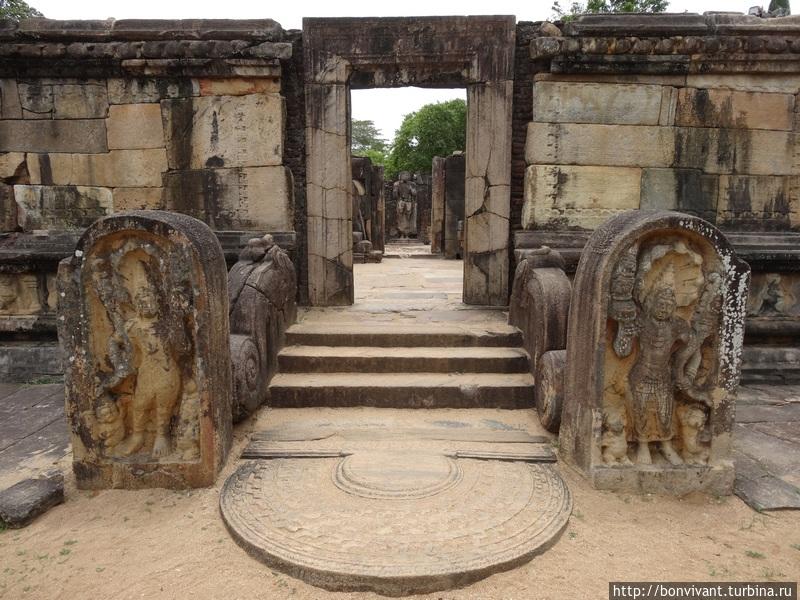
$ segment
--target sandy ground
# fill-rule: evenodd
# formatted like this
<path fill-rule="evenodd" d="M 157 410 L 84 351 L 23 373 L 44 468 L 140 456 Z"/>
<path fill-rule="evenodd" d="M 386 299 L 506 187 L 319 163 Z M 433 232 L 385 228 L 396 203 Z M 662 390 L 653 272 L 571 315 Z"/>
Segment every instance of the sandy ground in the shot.
<path fill-rule="evenodd" d="M 219 488 L 239 462 L 232 458 L 214 488 L 184 492 L 164 490 L 83 492 L 75 489 L 73 477 L 67 476 L 67 503 L 50 511 L 26 529 L 0 531 L 0 597 L 12 599 L 131 599 L 135 598 L 202 599 L 357 599 L 380 598 L 372 593 L 330 593 L 269 569 L 240 549 L 226 531 L 218 510 Z M 639 497 L 591 490 L 580 477 L 562 467 L 561 471 L 574 496 L 574 512 L 560 540 L 552 548 L 523 567 L 494 575 L 467 588 L 421 596 L 416 598 L 501 600 L 524 599 L 607 598 L 608 580 L 710 581 L 745 580 L 770 581 L 800 580 L 800 511 L 757 513 L 735 497 L 715 498 L 698 494 L 683 498 Z M 274 424 L 267 410 L 237 429 L 232 457 L 238 456 L 252 430 Z"/>

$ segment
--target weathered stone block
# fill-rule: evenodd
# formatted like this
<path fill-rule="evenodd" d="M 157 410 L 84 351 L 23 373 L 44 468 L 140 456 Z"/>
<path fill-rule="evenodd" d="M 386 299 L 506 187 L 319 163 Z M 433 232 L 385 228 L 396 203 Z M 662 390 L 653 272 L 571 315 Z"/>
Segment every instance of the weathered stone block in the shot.
<path fill-rule="evenodd" d="M 434 157 L 432 161 L 431 192 L 431 252 L 435 254 L 442 253 L 444 249 L 445 204 L 445 158 L 441 157 Z"/>
<path fill-rule="evenodd" d="M 40 229 L 78 229 L 88 227 L 97 219 L 111 213 L 113 209 L 111 189 L 99 187 L 65 186 L 16 185 L 13 190 L 18 212 L 17 222 L 25 232 Z"/>
<path fill-rule="evenodd" d="M 780 130 L 789 131 L 793 129 L 794 96 L 790 94 L 733 91 L 724 89 L 707 89 L 683 88 L 678 90 L 675 124 L 679 126 Z"/>
<path fill-rule="evenodd" d="M 594 232 L 585 247 L 574 279 L 568 326 L 564 402 L 559 437 L 560 457 L 578 469 L 598 488 L 627 492 L 682 495 L 697 490 L 720 494 L 731 494 L 734 477 L 731 447 L 734 407 L 739 380 L 749 269 L 718 230 L 703 220 L 680 213 L 661 211 L 636 211 L 614 217 Z"/>
<path fill-rule="evenodd" d="M 164 208 L 163 201 L 163 189 L 155 187 L 133 188 L 118 187 L 113 189 L 113 206 L 115 212 L 135 210 L 161 210 Z"/>
<path fill-rule="evenodd" d="M 17 226 L 17 211 L 16 204 L 14 199 L 13 186 L 0 183 L 0 231 L 7 232 L 15 230 Z"/>
<path fill-rule="evenodd" d="M 110 107 L 107 123 L 108 141 L 108 149 L 128 149 L 161 148 L 165 146 L 160 105 L 151 103 L 147 104 L 136 104 L 114 105 Z"/>
<path fill-rule="evenodd" d="M 235 421 L 239 421 L 251 414 L 266 401 L 269 383 L 278 368 L 278 352 L 284 344 L 286 329 L 296 320 L 296 305 L 297 281 L 294 267 L 287 253 L 274 243 L 271 234 L 260 238 L 251 239 L 228 274 L 231 338 L 231 355 L 233 367 L 233 415 Z"/>
<path fill-rule="evenodd" d="M 108 110 L 107 86 L 103 83 L 89 83 L 56 85 L 52 86 L 53 90 L 53 119 L 77 119 L 106 118 Z"/>
<path fill-rule="evenodd" d="M 724 174 L 733 172 L 745 174 L 764 175 L 787 175 L 792 173 L 793 165 L 794 134 L 782 131 L 739 129 L 695 128 L 675 127 L 675 167 L 699 168 L 708 173 Z"/>
<path fill-rule="evenodd" d="M 63 475 L 59 473 L 35 479 L 26 479 L 0 492 L 0 522 L 12 528 L 21 528 L 27 526 L 37 517 L 64 501 L 64 482 Z"/>
<path fill-rule="evenodd" d="M 279 79 L 261 78 L 215 78 L 213 79 L 199 79 L 197 82 L 199 89 L 199 95 L 204 96 L 238 96 L 252 94 L 279 94 L 281 85 Z"/>
<path fill-rule="evenodd" d="M 530 164 L 565 164 L 611 166 L 656 167 L 667 167 L 673 164 L 675 148 L 674 129 L 669 127 L 647 126 L 533 123 L 528 125 L 526 148 L 526 161 Z"/>
<path fill-rule="evenodd" d="M 159 103 L 162 99 L 175 98 L 185 98 L 199 95 L 199 86 L 195 80 L 187 79 L 174 79 L 138 77 L 121 79 L 117 78 L 110 78 L 107 82 L 109 103 L 117 104 Z"/>
<path fill-rule="evenodd" d="M 0 180 L 19 177 L 25 169 L 25 154 L 18 152 L 9 152 L 7 153 L 0 153 Z"/>
<path fill-rule="evenodd" d="M 18 83 L 17 88 L 19 95 L 19 100 L 22 110 L 22 116 L 26 119 L 53 119 L 54 109 L 53 86 L 39 81 L 34 80 L 30 82 Z"/>
<path fill-rule="evenodd" d="M 465 170 L 466 166 L 464 154 L 453 154 L 445 158 L 444 202 L 445 202 L 443 250 L 446 258 L 453 259 L 463 257 L 462 241 L 459 237 L 459 222 L 464 222 Z"/>
<path fill-rule="evenodd" d="M 165 149 L 139 149 L 137 150 L 114 150 L 104 154 L 55 154 L 41 155 L 36 158 L 39 166 L 32 169 L 31 182 L 55 185 L 75 185 L 113 187 L 160 187 L 162 183 L 161 176 L 168 169 Z M 38 172 L 38 179 L 34 174 Z"/>
<path fill-rule="evenodd" d="M 675 169 L 654 168 L 642 170 L 640 209 L 675 210 L 698 216 L 715 224 L 717 216 L 717 204 L 719 192 L 719 176 L 703 173 L 696 169 Z"/>
<path fill-rule="evenodd" d="M 49 152 L 64 153 L 101 153 L 107 151 L 105 120 L 100 119 L 48 120 L 14 120 L 0 121 L 0 151 L 34 152 L 43 153 Z"/>
<path fill-rule="evenodd" d="M 528 229 L 541 228 L 572 228 L 595 229 L 612 216 L 620 212 L 639 208 L 640 196 L 641 169 L 616 167 L 588 167 L 549 165 L 532 165 L 526 170 L 525 183 L 525 200 L 523 208 L 523 227 Z"/>
<path fill-rule="evenodd" d="M 5 119 L 22 119 L 22 108 L 20 102 L 17 82 L 13 79 L 0 79 L 0 118 Z"/>
<path fill-rule="evenodd" d="M 662 102 L 662 86 L 655 85 L 602 83 L 536 81 L 533 87 L 533 120 L 538 122 L 553 123 L 583 123 L 645 125 L 658 125 Z"/>
<path fill-rule="evenodd" d="M 758 176 L 724 175 L 720 177 L 717 223 L 722 228 L 759 231 L 772 230 L 786 230 L 800 226 L 800 199 L 791 192 L 800 184 L 800 177 Z"/>
<path fill-rule="evenodd" d="M 136 211 L 100 219 L 80 239 L 74 256 L 61 262 L 58 275 L 59 307 L 59 338 L 65 353 L 66 412 L 72 434 L 73 464 L 78 486 L 83 489 L 164 487 L 179 488 L 211 486 L 226 459 L 231 443 L 231 374 L 226 267 L 220 243 L 206 225 L 185 215 L 153 211 Z"/>
<path fill-rule="evenodd" d="M 257 167 L 233 169 L 210 169 L 170 172 L 164 176 L 164 208 L 194 216 L 218 230 L 249 229 L 267 231 L 292 231 L 294 215 L 291 172 L 283 167 Z"/>
<path fill-rule="evenodd" d="M 793 73 L 732 73 L 728 74 L 710 73 L 703 74 L 687 74 L 686 79 L 686 86 L 691 88 L 712 89 L 716 88 L 755 92 L 795 94 L 800 93 L 800 75 Z"/>
<path fill-rule="evenodd" d="M 285 110 L 283 98 L 272 94 L 252 94 L 244 96 L 210 96 L 191 99 L 168 100 L 162 101 L 170 169 L 181 169 L 223 168 L 257 166 L 273 166 L 282 164 L 285 121 Z"/>

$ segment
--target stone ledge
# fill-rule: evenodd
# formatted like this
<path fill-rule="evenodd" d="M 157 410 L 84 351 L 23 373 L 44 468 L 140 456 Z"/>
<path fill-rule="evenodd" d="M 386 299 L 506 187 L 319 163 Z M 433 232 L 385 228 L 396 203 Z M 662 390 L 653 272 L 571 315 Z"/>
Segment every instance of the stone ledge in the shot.
<path fill-rule="evenodd" d="M 209 40 L 248 40 L 279 41 L 284 38 L 284 31 L 278 22 L 270 19 L 247 20 L 206 19 L 156 20 L 137 19 L 77 20 L 57 20 L 42 18 L 25 19 L 18 24 L 8 21 L 0 21 L 0 40 L 31 40 L 84 41 L 129 40 L 165 40 L 186 39 Z"/>

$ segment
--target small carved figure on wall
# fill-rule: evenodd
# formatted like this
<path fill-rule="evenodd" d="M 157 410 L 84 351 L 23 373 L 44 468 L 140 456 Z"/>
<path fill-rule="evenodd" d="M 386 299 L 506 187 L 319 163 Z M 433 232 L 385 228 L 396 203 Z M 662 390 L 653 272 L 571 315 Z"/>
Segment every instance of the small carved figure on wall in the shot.
<path fill-rule="evenodd" d="M 698 465 L 707 465 L 709 452 L 707 446 L 700 442 L 707 419 L 707 413 L 705 408 L 697 404 L 681 405 L 678 410 L 678 415 L 680 423 L 682 446 L 683 444 L 682 455 L 683 459 L 687 464 Z"/>
<path fill-rule="evenodd" d="M 602 451 L 604 462 L 609 465 L 628 465 L 632 464 L 628 456 L 628 442 L 626 436 L 626 429 L 625 414 L 623 410 L 618 407 L 608 407 L 604 410 L 603 419 Z"/>

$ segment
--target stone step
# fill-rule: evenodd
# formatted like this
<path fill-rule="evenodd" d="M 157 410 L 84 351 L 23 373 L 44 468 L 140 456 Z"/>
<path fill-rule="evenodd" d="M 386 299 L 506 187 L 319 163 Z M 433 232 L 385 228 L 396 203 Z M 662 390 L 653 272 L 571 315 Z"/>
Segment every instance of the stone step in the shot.
<path fill-rule="evenodd" d="M 498 408 L 513 409 L 533 407 L 533 379 L 530 374 L 478 373 L 453 374 L 441 373 L 280 373 L 272 379 L 270 386 L 270 405 L 274 407 L 298 407 L 321 406 L 329 407 L 366 406 L 390 408 Z"/>
<path fill-rule="evenodd" d="M 524 349 L 517 347 L 391 347 L 337 346 L 312 346 L 296 345 L 286 347 L 279 352 L 278 359 L 279 370 L 283 373 L 318 373 L 341 372 L 364 373 L 414 373 L 425 372 L 448 373 L 524 373 L 529 371 L 529 356 Z"/>
<path fill-rule="evenodd" d="M 473 324 L 450 325 L 440 324 L 424 324 L 378 323 L 367 325 L 348 323 L 333 325 L 329 323 L 309 324 L 300 323 L 292 326 L 287 330 L 286 345 L 327 346 L 417 347 L 518 347 L 522 345 L 521 333 L 517 328 L 499 323 L 492 323 L 490 327 Z"/>

